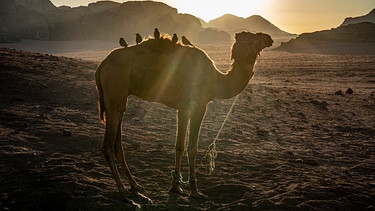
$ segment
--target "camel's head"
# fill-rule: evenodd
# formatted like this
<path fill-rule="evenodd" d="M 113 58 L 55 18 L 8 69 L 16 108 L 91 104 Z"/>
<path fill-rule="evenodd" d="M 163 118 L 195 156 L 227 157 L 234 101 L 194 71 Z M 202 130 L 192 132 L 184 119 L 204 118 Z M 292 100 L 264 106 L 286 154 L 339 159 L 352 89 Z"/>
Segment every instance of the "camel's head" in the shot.
<path fill-rule="evenodd" d="M 242 32 L 240 33 L 236 33 L 235 36 L 236 41 L 241 42 L 248 43 L 256 46 L 256 49 L 259 51 L 263 50 L 264 48 L 272 46 L 273 42 L 273 41 L 270 35 L 262 33 L 252 34 L 254 33 L 248 32 Z"/>
<path fill-rule="evenodd" d="M 260 52 L 262 50 L 267 47 L 268 47 L 272 46 L 273 42 L 271 36 L 267 34 L 261 33 L 254 34 L 250 32 L 241 32 L 235 34 L 235 39 L 236 41 L 232 48 L 232 59 L 242 59 L 247 60 L 251 58 L 255 58 Z"/>

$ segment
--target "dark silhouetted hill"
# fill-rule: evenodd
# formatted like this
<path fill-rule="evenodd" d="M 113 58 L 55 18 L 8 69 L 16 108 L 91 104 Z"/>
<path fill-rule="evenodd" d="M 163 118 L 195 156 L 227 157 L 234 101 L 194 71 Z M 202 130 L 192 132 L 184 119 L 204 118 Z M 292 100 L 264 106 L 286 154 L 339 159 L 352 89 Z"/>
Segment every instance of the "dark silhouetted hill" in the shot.
<path fill-rule="evenodd" d="M 52 13 L 57 11 L 57 9 L 53 4 L 53 3 L 48 0 L 14 0 L 15 4 L 37 12 L 40 13 Z M 4 0 L 6 1 L 8 0 Z"/>
<path fill-rule="evenodd" d="M 21 39 L 45 39 L 49 37 L 49 30 L 50 32 L 48 21 L 45 14 L 53 15 L 58 9 L 48 0 L 1 0 L 0 3 L 0 42 L 9 41 L 15 41 Z"/>
<path fill-rule="evenodd" d="M 107 10 L 115 12 L 117 11 L 120 5 L 120 3 L 109 1 L 99 1 L 95 3 L 90 3 L 88 6 L 88 7 L 91 11 L 95 13 L 104 12 Z"/>
<path fill-rule="evenodd" d="M 355 17 L 349 17 L 345 19 L 341 26 L 346 26 L 344 25 L 359 23 L 364 22 L 368 22 L 375 23 L 375 10 L 374 8 L 371 12 L 363 16 Z"/>
<path fill-rule="evenodd" d="M 134 1 L 122 3 L 122 4 L 109 1 L 102 1 L 90 4 L 86 7 L 82 6 L 73 8 L 65 6 L 60 7 L 56 7 L 48 0 L 0 0 L 0 42 L 8 42 L 23 39 L 54 40 L 75 40 L 90 39 L 103 40 L 117 42 L 120 37 L 124 37 L 130 45 L 135 42 L 135 33 L 139 33 L 146 38 L 153 33 L 154 28 L 157 27 L 162 32 L 170 34 L 177 33 L 180 37 L 184 35 L 188 37 L 191 41 L 197 43 L 230 42 L 230 35 L 220 30 L 215 30 L 203 28 L 199 19 L 191 15 L 183 14 L 179 14 L 177 10 L 161 2 L 143 1 Z M 213 39 L 207 36 L 216 37 Z"/>
<path fill-rule="evenodd" d="M 262 17 L 258 15 L 254 15 L 247 18 L 240 17 L 230 14 L 226 14 L 222 16 L 211 21 L 207 23 L 201 20 L 203 26 L 208 27 L 214 28 L 228 32 L 233 38 L 234 33 L 241 31 L 249 31 L 254 33 L 261 32 L 269 34 L 275 42 L 275 46 L 279 45 L 282 42 L 284 42 L 296 37 L 297 35 L 286 32 L 280 29 L 270 22 Z"/>
<path fill-rule="evenodd" d="M 277 50 L 292 52 L 326 53 L 330 54 L 353 53 L 375 53 L 375 24 L 368 22 L 363 22 L 361 23 L 351 24 L 342 26 L 329 30 L 320 31 L 311 33 L 304 33 L 286 43 L 282 43 L 280 46 L 275 49 Z"/>
<path fill-rule="evenodd" d="M 237 32 L 243 30 L 254 32 L 262 32 L 267 33 L 274 36 L 292 36 L 293 34 L 283 31 L 262 17 L 258 15 L 253 15 L 247 18 L 243 18 L 230 14 L 226 14 L 209 22 L 208 26 L 216 28 L 232 33 Z"/>
<path fill-rule="evenodd" d="M 232 35 L 236 32 L 242 31 L 244 30 L 252 32 L 261 32 L 266 33 L 270 35 L 274 38 L 281 38 L 279 37 L 287 38 L 291 38 L 296 36 L 296 35 L 284 31 L 280 29 L 270 22 L 262 17 L 258 15 L 253 15 L 247 18 L 243 18 L 230 14 L 225 14 L 225 15 L 210 21 L 207 26 L 220 29 L 221 30 L 226 31 Z"/>

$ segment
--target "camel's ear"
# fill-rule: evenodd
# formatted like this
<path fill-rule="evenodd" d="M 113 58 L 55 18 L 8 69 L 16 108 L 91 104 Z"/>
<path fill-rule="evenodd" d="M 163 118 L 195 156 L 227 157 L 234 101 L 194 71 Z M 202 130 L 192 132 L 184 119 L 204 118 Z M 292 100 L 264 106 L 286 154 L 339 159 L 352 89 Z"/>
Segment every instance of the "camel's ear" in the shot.
<path fill-rule="evenodd" d="M 241 33 L 236 33 L 234 34 L 234 38 L 236 41 L 240 41 L 241 39 Z"/>

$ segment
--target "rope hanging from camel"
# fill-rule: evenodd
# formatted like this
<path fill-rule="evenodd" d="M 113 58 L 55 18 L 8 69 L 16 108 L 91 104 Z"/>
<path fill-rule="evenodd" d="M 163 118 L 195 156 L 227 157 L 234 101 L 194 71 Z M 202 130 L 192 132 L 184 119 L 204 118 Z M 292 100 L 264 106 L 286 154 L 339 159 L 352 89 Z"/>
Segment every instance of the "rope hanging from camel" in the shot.
<path fill-rule="evenodd" d="M 238 94 L 233 101 L 229 110 L 218 132 L 214 140 L 209 146 L 204 156 L 201 161 L 201 164 L 203 164 L 207 157 L 208 155 L 209 159 L 209 173 L 210 175 L 213 171 L 215 167 L 215 160 L 218 154 L 216 148 L 216 142 L 223 129 L 225 124 L 231 113 L 235 104 L 238 99 L 240 94 Z M 257 63 L 259 63 L 260 62 L 259 51 L 258 54 Z"/>
<path fill-rule="evenodd" d="M 233 101 L 229 110 L 218 132 L 214 140 L 209 146 L 204 157 L 202 158 L 202 162 L 200 163 L 203 163 L 208 155 L 209 159 L 209 173 L 211 174 L 213 171 L 215 167 L 215 158 L 217 157 L 216 142 L 219 136 L 222 131 L 227 120 L 232 111 L 235 104 L 239 97 L 239 94 L 238 94 Z"/>

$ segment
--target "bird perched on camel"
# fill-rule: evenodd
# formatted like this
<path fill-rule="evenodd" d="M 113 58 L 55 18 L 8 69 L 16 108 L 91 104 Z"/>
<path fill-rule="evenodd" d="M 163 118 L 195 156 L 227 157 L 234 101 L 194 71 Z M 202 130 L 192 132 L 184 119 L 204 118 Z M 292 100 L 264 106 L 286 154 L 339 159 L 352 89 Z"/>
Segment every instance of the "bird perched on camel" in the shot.
<path fill-rule="evenodd" d="M 119 41 L 120 46 L 125 47 L 129 46 L 128 45 L 124 38 L 122 36 Z"/>
<path fill-rule="evenodd" d="M 176 33 L 174 33 L 172 39 L 172 43 L 177 43 L 178 39 L 178 37 Z"/>
<path fill-rule="evenodd" d="M 189 139 L 187 149 L 189 172 L 190 197 L 202 199 L 206 196 L 199 191 L 196 175 L 195 162 L 198 146 L 198 139 L 202 121 L 206 111 L 207 104 L 215 99 L 226 99 L 234 97 L 243 91 L 247 86 L 254 74 L 253 69 L 257 57 L 264 48 L 272 46 L 273 41 L 269 35 L 262 33 L 241 32 L 235 34 L 235 40 L 231 50 L 232 63 L 229 70 L 224 74 L 215 67 L 214 63 L 202 49 L 172 43 L 170 39 L 165 38 L 157 39 L 149 39 L 138 44 L 124 48 L 115 49 L 100 63 L 95 74 L 96 84 L 99 95 L 99 103 L 100 117 L 105 123 L 105 132 L 101 150 L 110 168 L 119 191 L 126 197 L 132 196 L 121 181 L 116 161 L 125 175 L 132 191 L 137 193 L 142 191 L 143 187 L 138 184 L 132 175 L 125 160 L 122 144 L 122 121 L 123 115 L 126 110 L 128 96 L 132 95 L 144 100 L 163 104 L 177 110 L 177 136 L 175 148 L 175 166 L 172 173 L 170 192 L 182 193 L 181 182 L 181 163 L 185 148 L 185 137 L 189 128 Z"/>
<path fill-rule="evenodd" d="M 154 38 L 156 39 L 160 39 L 160 33 L 157 27 L 156 29 L 155 27 L 154 32 Z"/>
<path fill-rule="evenodd" d="M 188 45 L 194 47 L 194 46 L 184 35 L 183 37 L 182 35 L 181 40 L 184 45 Z"/>

